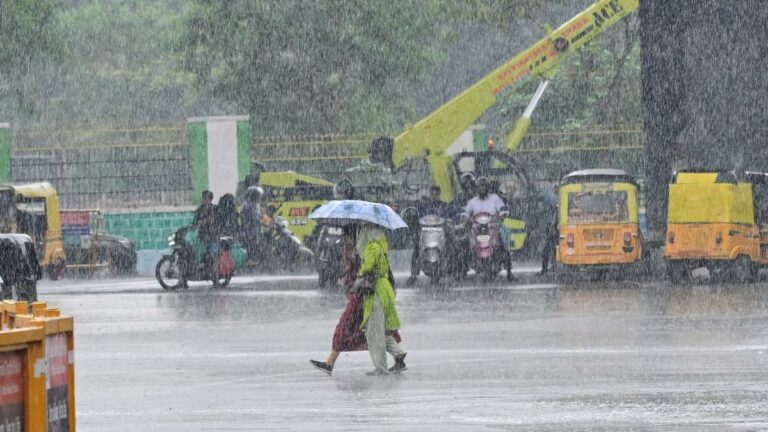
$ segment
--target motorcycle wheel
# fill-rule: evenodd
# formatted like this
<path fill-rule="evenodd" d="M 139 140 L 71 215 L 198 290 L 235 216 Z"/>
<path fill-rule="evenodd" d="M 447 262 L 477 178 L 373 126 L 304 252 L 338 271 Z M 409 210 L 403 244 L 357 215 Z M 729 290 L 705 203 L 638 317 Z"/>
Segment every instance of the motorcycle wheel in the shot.
<path fill-rule="evenodd" d="M 479 272 L 481 276 L 484 283 L 487 283 L 491 281 L 495 278 L 496 274 L 494 271 L 494 266 L 490 259 L 486 259 L 488 260 L 483 260 L 480 264 Z"/>
<path fill-rule="evenodd" d="M 225 288 L 230 283 L 232 276 L 231 272 L 230 274 L 225 276 L 219 277 L 219 279 L 215 281 L 214 282 L 214 287 L 217 288 Z"/>
<path fill-rule="evenodd" d="M 430 272 L 424 271 L 430 278 L 430 284 L 434 286 L 439 284 L 442 276 L 441 266 L 439 262 L 437 263 L 428 263 L 429 268 L 424 268 Z"/>
<path fill-rule="evenodd" d="M 319 288 L 324 289 L 330 287 L 333 283 L 331 273 L 333 273 L 322 265 L 318 266 L 318 284 Z"/>
<path fill-rule="evenodd" d="M 170 257 L 165 255 L 159 262 L 156 267 L 155 274 L 157 280 L 163 289 L 170 291 L 172 291 L 184 286 L 186 281 L 182 275 L 178 265 L 178 258 L 174 255 Z"/>

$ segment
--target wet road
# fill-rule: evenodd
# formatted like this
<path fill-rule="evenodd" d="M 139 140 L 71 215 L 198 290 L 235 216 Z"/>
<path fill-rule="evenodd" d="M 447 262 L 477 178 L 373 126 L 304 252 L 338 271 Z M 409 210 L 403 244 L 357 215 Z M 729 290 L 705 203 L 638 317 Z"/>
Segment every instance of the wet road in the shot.
<path fill-rule="evenodd" d="M 313 278 L 297 277 L 280 283 L 271 278 L 238 279 L 234 288 L 218 292 L 198 287 L 182 293 L 163 293 L 149 280 L 66 283 L 41 287 L 41 297 L 76 318 L 77 411 L 79 431 L 112 431 L 401 430 L 660 430 L 768 430 L 768 284 L 721 288 L 704 284 L 676 290 L 665 284 L 619 282 L 557 285 L 526 278 L 516 285 L 497 284 L 487 288 L 455 285 L 445 292 L 425 292 L 424 287 L 398 290 L 398 300 L 410 370 L 399 376 L 369 378 L 370 360 L 365 352 L 342 354 L 331 378 L 309 367 L 309 358 L 324 359 L 344 298 L 312 289 Z"/>

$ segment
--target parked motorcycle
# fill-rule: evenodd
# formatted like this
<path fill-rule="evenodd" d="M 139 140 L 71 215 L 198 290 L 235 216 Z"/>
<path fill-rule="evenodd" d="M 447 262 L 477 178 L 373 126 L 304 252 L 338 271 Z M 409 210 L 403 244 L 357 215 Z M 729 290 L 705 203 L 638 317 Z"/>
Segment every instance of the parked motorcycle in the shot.
<path fill-rule="evenodd" d="M 338 280 L 342 278 L 344 274 L 344 268 L 341 255 L 342 232 L 342 228 L 333 226 L 321 226 L 317 238 L 315 248 L 317 258 L 316 263 L 318 274 L 318 283 L 320 288 L 324 288 L 334 286 Z"/>
<path fill-rule="evenodd" d="M 507 280 L 511 281 L 513 278 L 511 271 L 511 255 L 501 242 L 499 234 L 499 229 L 500 221 L 499 217 L 486 213 L 479 213 L 470 220 L 471 225 L 470 246 L 472 252 L 472 267 L 478 274 L 482 275 L 483 280 L 487 282 L 496 277 L 502 268 L 505 265 L 507 272 Z"/>
<path fill-rule="evenodd" d="M 422 271 L 430 278 L 432 284 L 437 284 L 446 272 L 447 268 L 447 222 L 444 218 L 433 215 L 427 215 L 419 219 L 421 230 L 419 240 L 421 267 Z"/>
<path fill-rule="evenodd" d="M 232 237 L 221 237 L 219 243 L 220 247 L 218 268 L 211 270 L 204 244 L 198 242 L 190 227 L 179 228 L 168 240 L 172 253 L 163 256 L 156 266 L 155 275 L 161 286 L 166 290 L 175 290 L 181 288 L 187 288 L 187 281 L 197 281 L 212 280 L 214 287 L 226 287 L 229 283 L 234 272 L 234 265 L 228 254 L 233 243 Z M 199 253 L 201 247 L 203 253 Z"/>

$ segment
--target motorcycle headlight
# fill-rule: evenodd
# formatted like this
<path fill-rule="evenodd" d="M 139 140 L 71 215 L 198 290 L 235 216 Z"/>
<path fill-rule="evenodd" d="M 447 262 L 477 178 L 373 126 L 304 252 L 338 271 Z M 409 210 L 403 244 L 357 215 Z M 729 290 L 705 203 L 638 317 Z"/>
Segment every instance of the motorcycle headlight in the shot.
<path fill-rule="evenodd" d="M 477 241 L 485 243 L 490 242 L 491 238 L 491 236 L 489 235 L 478 235 L 477 237 Z"/>
<path fill-rule="evenodd" d="M 423 217 L 419 221 L 421 225 L 426 226 L 436 226 L 444 224 L 445 220 L 444 218 L 438 216 L 432 215 L 428 215 Z"/>
<path fill-rule="evenodd" d="M 481 215 L 483 216 L 480 216 L 475 219 L 476 223 L 486 225 L 484 224 L 489 224 L 491 221 L 492 220 L 490 216 L 485 215 Z"/>

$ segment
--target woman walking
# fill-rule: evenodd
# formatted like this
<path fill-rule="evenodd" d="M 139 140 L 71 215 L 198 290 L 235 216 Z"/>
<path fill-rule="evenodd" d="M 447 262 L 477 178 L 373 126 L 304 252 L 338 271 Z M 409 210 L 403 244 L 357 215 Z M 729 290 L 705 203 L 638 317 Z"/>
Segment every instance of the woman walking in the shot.
<path fill-rule="evenodd" d="M 336 361 L 341 352 L 364 351 L 368 350 L 365 334 L 360 327 L 363 317 L 363 295 L 358 292 L 351 290 L 357 278 L 357 274 L 360 267 L 360 258 L 356 249 L 355 232 L 358 226 L 352 225 L 344 228 L 341 247 L 341 256 L 346 270 L 342 282 L 347 298 L 347 303 L 333 334 L 332 349 L 325 362 L 310 360 L 311 364 L 316 368 L 330 375 L 333 370 Z M 396 330 L 392 335 L 396 343 L 402 342 L 399 334 Z M 405 370 L 404 363 L 402 368 L 398 371 Z"/>
<path fill-rule="evenodd" d="M 400 321 L 395 306 L 395 298 L 387 253 L 388 245 L 384 231 L 377 226 L 366 224 L 360 227 L 357 239 L 357 250 L 362 259 L 358 277 L 353 289 L 362 290 L 365 285 L 369 285 L 371 289 L 363 291 L 363 317 L 359 328 L 364 330 L 368 349 L 375 369 L 368 374 L 385 374 L 389 372 L 399 372 L 406 369 L 404 359 L 407 353 L 400 347 L 395 337 L 395 332 L 400 328 Z M 386 352 L 390 352 L 395 359 L 395 364 L 389 371 L 387 367 Z"/>

